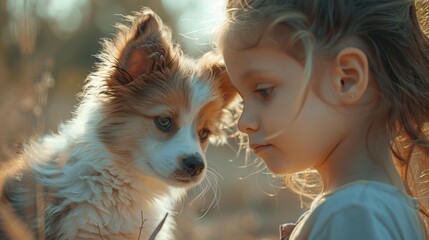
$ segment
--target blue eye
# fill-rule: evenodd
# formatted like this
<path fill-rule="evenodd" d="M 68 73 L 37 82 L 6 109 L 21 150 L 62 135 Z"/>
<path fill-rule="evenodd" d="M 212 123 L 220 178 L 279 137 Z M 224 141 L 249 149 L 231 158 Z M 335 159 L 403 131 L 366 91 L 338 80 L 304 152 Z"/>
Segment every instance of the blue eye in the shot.
<path fill-rule="evenodd" d="M 172 122 L 171 118 L 167 117 L 155 117 L 154 122 L 157 127 L 162 131 L 166 132 L 169 131 L 172 126 Z"/>
<path fill-rule="evenodd" d="M 271 93 L 273 89 L 272 87 L 270 88 L 264 88 L 255 90 L 255 92 L 259 94 L 260 96 L 264 98 L 268 97 Z"/>

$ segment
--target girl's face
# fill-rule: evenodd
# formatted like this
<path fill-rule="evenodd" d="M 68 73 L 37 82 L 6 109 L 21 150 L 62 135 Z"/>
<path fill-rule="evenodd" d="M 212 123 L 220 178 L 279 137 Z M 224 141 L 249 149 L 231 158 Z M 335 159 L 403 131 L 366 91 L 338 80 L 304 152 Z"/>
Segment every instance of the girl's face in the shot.
<path fill-rule="evenodd" d="M 267 39 L 259 43 L 256 47 L 248 48 L 240 47 L 238 42 L 228 42 L 224 48 L 223 53 L 227 69 L 233 84 L 240 94 L 243 100 L 244 108 L 238 126 L 240 130 L 248 135 L 251 147 L 257 155 L 263 159 L 271 171 L 276 174 L 283 174 L 297 172 L 314 166 L 326 159 L 345 136 L 346 124 L 340 112 L 332 106 L 336 102 L 329 102 L 330 95 L 334 94 L 333 85 L 330 80 L 330 74 L 332 67 L 327 61 L 323 66 L 315 65 L 316 69 L 323 67 L 323 71 L 313 71 L 311 82 L 317 82 L 318 90 L 318 96 L 309 85 L 306 97 L 304 91 L 307 87 L 304 65 L 291 57 L 274 39 Z M 316 59 L 313 64 L 318 64 Z"/>

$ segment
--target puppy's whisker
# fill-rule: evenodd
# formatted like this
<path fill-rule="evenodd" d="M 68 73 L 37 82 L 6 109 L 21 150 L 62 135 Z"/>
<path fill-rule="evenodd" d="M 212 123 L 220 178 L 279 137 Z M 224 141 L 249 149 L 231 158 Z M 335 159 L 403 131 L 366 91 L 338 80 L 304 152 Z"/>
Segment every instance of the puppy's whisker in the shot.
<path fill-rule="evenodd" d="M 223 178 L 222 177 L 218 172 L 211 168 L 207 169 L 207 174 L 203 182 L 199 186 L 199 194 L 192 200 L 190 204 L 192 205 L 196 203 L 196 201 L 201 200 L 203 201 L 203 205 L 206 205 L 206 195 L 211 189 L 212 195 L 213 196 L 208 196 L 212 199 L 211 200 L 207 207 L 204 207 L 202 211 L 201 209 L 202 214 L 196 219 L 198 220 L 202 218 L 206 215 L 207 215 L 210 210 L 217 206 L 218 206 L 220 198 L 220 190 L 218 184 L 219 178 Z"/>

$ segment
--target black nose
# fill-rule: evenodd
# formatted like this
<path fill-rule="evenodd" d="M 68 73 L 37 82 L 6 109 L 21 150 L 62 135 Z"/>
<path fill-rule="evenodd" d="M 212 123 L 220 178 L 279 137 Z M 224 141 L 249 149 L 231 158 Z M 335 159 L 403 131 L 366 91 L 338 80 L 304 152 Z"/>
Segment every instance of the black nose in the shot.
<path fill-rule="evenodd" d="M 183 159 L 183 168 L 188 174 L 192 176 L 196 176 L 200 174 L 203 170 L 205 166 L 202 158 L 199 154 L 197 155 L 192 155 L 188 156 Z"/>

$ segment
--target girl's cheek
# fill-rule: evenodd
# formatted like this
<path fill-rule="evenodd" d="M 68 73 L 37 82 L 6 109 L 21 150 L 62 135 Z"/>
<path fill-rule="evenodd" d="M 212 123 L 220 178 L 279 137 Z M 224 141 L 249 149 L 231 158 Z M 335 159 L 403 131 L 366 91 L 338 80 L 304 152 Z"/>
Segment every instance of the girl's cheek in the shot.
<path fill-rule="evenodd" d="M 277 101 L 273 101 L 268 107 L 265 108 L 271 113 L 268 114 L 271 122 L 276 126 L 287 127 L 285 126 L 291 125 L 290 124 L 294 117 L 296 113 L 294 113 L 293 109 L 293 105 L 289 103 L 288 99 L 283 98 Z"/>

